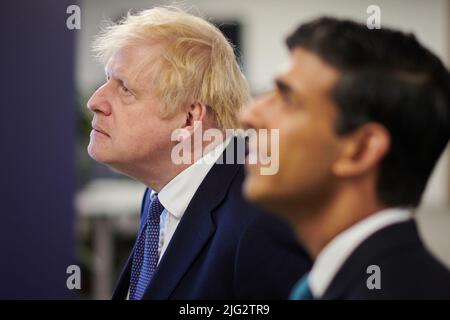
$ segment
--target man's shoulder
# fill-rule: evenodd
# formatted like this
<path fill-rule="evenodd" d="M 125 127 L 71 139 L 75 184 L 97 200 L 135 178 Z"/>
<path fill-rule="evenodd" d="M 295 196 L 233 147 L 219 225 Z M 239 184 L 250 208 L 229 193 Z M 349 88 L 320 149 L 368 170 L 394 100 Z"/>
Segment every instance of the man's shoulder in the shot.
<path fill-rule="evenodd" d="M 410 221 L 390 226 L 379 231 L 364 241 L 351 255 L 337 273 L 324 296 L 326 298 L 371 299 L 395 299 L 450 298 L 450 271 L 437 260 L 425 247 L 419 236 L 415 222 Z"/>
<path fill-rule="evenodd" d="M 222 203 L 214 209 L 213 216 L 219 228 L 222 223 L 225 227 L 230 226 L 238 232 L 241 240 L 241 244 L 245 246 L 246 243 L 254 243 L 256 242 L 274 245 L 278 248 L 285 246 L 285 250 L 291 250 L 301 252 L 306 258 L 306 254 L 299 244 L 291 227 L 279 217 L 263 208 L 248 201 L 244 196 L 242 190 L 242 186 L 245 175 L 242 167 L 237 172 L 232 182 Z"/>
<path fill-rule="evenodd" d="M 243 185 L 245 178 L 245 171 L 243 165 L 236 164 L 237 169 L 229 184 L 222 201 L 217 206 L 214 211 L 220 214 L 226 214 L 229 218 L 233 218 L 233 220 L 238 220 L 251 222 L 258 218 L 265 220 L 273 218 L 268 217 L 268 212 L 262 208 L 246 199 L 243 193 Z"/>
<path fill-rule="evenodd" d="M 227 172 L 226 181 L 219 181 L 214 177 L 205 178 L 193 200 L 195 203 L 190 202 L 190 206 L 195 206 L 197 202 L 206 202 L 215 201 L 216 203 L 212 206 L 211 215 L 218 229 L 225 228 L 228 230 L 232 227 L 233 232 L 226 232 L 241 237 L 246 233 L 258 234 L 265 231 L 272 233 L 277 233 L 286 234 L 290 228 L 277 217 L 268 212 L 264 209 L 250 202 L 244 197 L 242 188 L 245 178 L 245 172 L 243 164 L 215 164 L 212 169 L 214 175 L 220 172 Z M 214 192 L 223 193 L 220 197 L 221 201 L 217 201 L 218 197 Z"/>
<path fill-rule="evenodd" d="M 450 271 L 433 257 L 427 250 L 420 248 L 411 248 L 404 251 L 392 252 L 388 255 L 377 260 L 373 260 L 362 269 L 359 275 L 354 274 L 355 279 L 346 294 L 348 299 L 450 299 Z"/>

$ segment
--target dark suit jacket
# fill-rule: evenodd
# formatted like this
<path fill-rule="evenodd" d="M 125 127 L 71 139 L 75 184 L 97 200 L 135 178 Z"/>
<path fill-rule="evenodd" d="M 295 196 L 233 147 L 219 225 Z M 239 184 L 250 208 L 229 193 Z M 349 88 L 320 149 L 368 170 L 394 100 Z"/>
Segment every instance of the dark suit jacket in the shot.
<path fill-rule="evenodd" d="M 291 229 L 284 223 L 244 200 L 242 194 L 242 185 L 244 177 L 244 169 L 242 164 L 216 164 L 211 169 L 198 189 L 185 212 L 143 298 L 148 299 L 287 299 L 293 285 L 311 266 L 310 261 L 305 252 L 298 244 Z M 113 299 L 125 299 L 129 287 L 132 253 L 114 291 Z M 140 212 L 147 213 L 147 209 L 145 204 Z M 147 189 L 146 197 L 151 193 Z M 143 216 L 140 221 L 146 221 Z"/>
<path fill-rule="evenodd" d="M 322 299 L 450 299 L 450 272 L 427 251 L 419 237 L 418 231 L 414 221 L 409 221 L 392 225 L 380 230 L 371 236 L 358 247 L 346 261 L 331 283 Z M 381 289 L 368 290 L 366 282 L 372 273 L 366 273 L 367 267 L 371 265 L 376 265 L 380 267 Z"/>

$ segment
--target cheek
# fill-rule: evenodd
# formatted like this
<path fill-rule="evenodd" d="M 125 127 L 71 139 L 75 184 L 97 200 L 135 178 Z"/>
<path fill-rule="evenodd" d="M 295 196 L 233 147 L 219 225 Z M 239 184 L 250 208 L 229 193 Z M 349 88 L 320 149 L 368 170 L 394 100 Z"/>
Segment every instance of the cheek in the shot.
<path fill-rule="evenodd" d="M 305 127 L 304 130 L 294 129 L 287 129 L 284 135 L 280 137 L 280 167 L 277 184 L 286 192 L 307 192 L 319 188 L 321 184 L 325 183 L 329 176 L 333 159 L 333 143 L 329 136 L 314 127 L 308 128 Z"/>
<path fill-rule="evenodd" d="M 118 149 L 132 157 L 147 157 L 153 154 L 160 152 L 170 144 L 170 137 L 171 131 L 167 121 L 161 120 L 152 115 L 143 115 L 132 118 L 130 117 L 117 123 L 115 140 L 114 141 Z"/>
<path fill-rule="evenodd" d="M 144 155 L 156 154 L 164 152 L 170 144 L 170 134 L 168 130 L 163 126 L 159 125 L 156 123 L 149 127 L 140 128 L 140 130 L 136 130 L 135 135 L 129 135 L 128 138 L 130 145 L 132 145 L 135 153 Z"/>

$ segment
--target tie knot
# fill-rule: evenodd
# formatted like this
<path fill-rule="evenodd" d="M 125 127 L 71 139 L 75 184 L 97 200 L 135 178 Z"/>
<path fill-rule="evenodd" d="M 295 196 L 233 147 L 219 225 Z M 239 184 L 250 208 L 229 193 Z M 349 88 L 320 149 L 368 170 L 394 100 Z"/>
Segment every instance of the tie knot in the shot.
<path fill-rule="evenodd" d="M 158 219 L 158 221 L 161 214 L 164 210 L 164 207 L 160 202 L 156 193 L 153 198 L 150 206 L 149 215 L 149 219 Z"/>

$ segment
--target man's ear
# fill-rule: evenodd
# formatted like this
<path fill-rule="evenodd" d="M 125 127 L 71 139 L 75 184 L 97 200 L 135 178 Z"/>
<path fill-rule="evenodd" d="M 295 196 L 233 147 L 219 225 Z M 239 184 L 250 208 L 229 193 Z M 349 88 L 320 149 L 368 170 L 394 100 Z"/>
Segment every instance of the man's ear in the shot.
<path fill-rule="evenodd" d="M 186 108 L 185 115 L 185 120 L 182 128 L 187 130 L 192 135 L 196 127 L 196 122 L 201 121 L 199 122 L 203 122 L 206 118 L 207 110 L 207 106 L 201 103 L 197 102 L 197 103 L 192 104 Z"/>
<path fill-rule="evenodd" d="M 388 152 L 390 147 L 391 141 L 390 135 L 387 129 L 382 125 L 375 123 L 367 123 L 354 132 L 343 138 L 340 155 L 332 167 L 333 172 L 336 176 L 345 177 L 357 176 L 368 172 L 376 168 L 381 162 Z"/>

